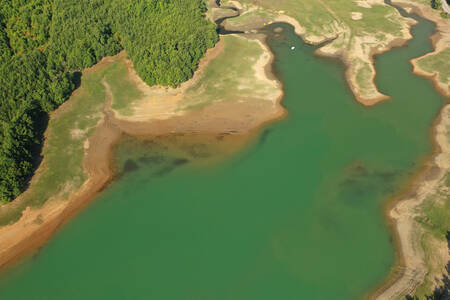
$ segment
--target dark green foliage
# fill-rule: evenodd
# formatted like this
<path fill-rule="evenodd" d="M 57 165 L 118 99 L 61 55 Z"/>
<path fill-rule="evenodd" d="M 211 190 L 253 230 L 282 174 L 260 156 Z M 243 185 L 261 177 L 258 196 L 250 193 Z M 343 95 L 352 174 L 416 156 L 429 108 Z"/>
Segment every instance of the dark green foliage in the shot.
<path fill-rule="evenodd" d="M 442 4 L 441 0 L 431 0 L 431 7 L 434 9 L 441 9 L 442 5 Z"/>
<path fill-rule="evenodd" d="M 49 29 L 51 24 L 52 14 L 51 0 L 2 0 L 0 10 L 0 15 L 2 15 L 2 22 L 4 23 L 9 40 L 9 45 L 12 51 L 18 54 L 22 54 L 32 49 L 42 46 L 48 41 L 49 35 Z"/>
<path fill-rule="evenodd" d="M 105 56 L 117 54 L 121 49 L 117 36 L 113 36 L 110 19 L 108 15 L 110 8 L 101 0 L 54 0 L 54 11 L 57 12 L 53 17 L 49 52 L 53 61 L 63 62 L 66 69 L 73 70 L 79 70 L 91 66 Z"/>
<path fill-rule="evenodd" d="M 204 18 L 206 7 L 203 0 L 2 0 L 0 6 L 0 202 L 7 202 L 18 196 L 34 171 L 47 115 L 68 98 L 75 86 L 72 73 L 93 65 L 103 57 L 116 54 L 123 49 L 127 51 L 139 75 L 150 85 L 169 85 L 174 86 L 190 78 L 204 52 L 216 43 L 218 39 L 215 26 Z"/>
<path fill-rule="evenodd" d="M 207 49 L 212 47 L 217 40 L 216 26 L 205 19 L 202 14 L 207 10 L 202 0 L 183 0 L 161 1 L 152 1 L 115 1 L 113 11 L 122 12 L 117 14 L 115 19 L 117 31 L 120 35 L 124 47 L 134 63 L 138 73 L 149 85 L 175 85 L 189 79 L 192 75 L 199 60 Z M 148 17 L 151 11 L 152 17 Z"/>

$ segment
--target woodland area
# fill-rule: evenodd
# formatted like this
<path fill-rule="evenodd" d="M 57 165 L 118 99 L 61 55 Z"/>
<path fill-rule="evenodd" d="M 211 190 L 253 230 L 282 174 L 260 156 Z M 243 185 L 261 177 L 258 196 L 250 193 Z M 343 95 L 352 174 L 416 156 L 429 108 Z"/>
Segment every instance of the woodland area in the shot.
<path fill-rule="evenodd" d="M 102 57 L 116 54 L 123 49 L 127 52 L 141 78 L 150 85 L 174 86 L 191 78 L 199 60 L 218 40 L 216 25 L 207 21 L 204 15 L 206 8 L 203 0 L 2 0 L 0 4 L 0 188 L 0 203 L 10 202 L 21 193 L 37 166 L 44 132 L 47 124 L 48 114 L 69 98 L 76 85 L 77 79 L 76 72 L 97 63 Z"/>

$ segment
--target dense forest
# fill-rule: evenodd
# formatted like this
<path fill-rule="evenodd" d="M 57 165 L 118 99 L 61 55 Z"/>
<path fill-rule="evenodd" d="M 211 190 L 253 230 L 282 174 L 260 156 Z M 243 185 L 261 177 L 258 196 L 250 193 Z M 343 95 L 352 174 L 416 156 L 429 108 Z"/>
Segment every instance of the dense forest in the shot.
<path fill-rule="evenodd" d="M 45 128 L 49 113 L 67 100 L 75 87 L 76 78 L 75 73 L 98 62 L 102 57 L 116 54 L 123 49 L 127 51 L 139 75 L 150 85 L 166 85 L 175 86 L 191 77 L 200 59 L 208 48 L 212 48 L 218 39 L 215 25 L 206 20 L 204 16 L 206 9 L 203 0 L 2 0 L 0 6 L 0 202 L 9 202 L 20 194 L 36 167 Z"/>

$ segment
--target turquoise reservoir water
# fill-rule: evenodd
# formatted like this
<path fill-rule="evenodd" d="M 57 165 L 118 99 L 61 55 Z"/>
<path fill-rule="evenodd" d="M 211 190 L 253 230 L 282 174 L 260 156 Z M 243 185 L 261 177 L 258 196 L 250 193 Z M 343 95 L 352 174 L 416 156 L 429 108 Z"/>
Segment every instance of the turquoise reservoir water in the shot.
<path fill-rule="evenodd" d="M 168 138 L 168 144 L 162 139 L 155 141 L 138 141 L 128 138 L 117 148 L 118 166 L 121 176 L 112 184 L 82 213 L 61 230 L 43 249 L 2 276 L 0 283 L 0 299 L 244 299 L 360 299 L 383 280 L 394 263 L 394 250 L 383 215 L 383 207 L 393 195 L 405 190 L 409 180 L 432 150 L 429 129 L 444 100 L 435 91 L 429 81 L 411 74 L 410 59 L 432 50 L 428 37 L 433 30 L 432 23 L 422 21 L 414 30 L 415 39 L 406 47 L 394 50 L 377 58 L 377 84 L 383 92 L 392 96 L 392 100 L 370 108 L 364 107 L 355 101 L 344 80 L 342 67 L 337 61 L 314 57 L 314 48 L 303 43 L 288 25 L 280 25 L 285 30 L 279 36 L 269 32 L 269 43 L 275 54 L 275 69 L 285 86 L 286 96 L 283 103 L 290 113 L 287 118 L 264 129 L 258 139 L 238 154 L 219 163 L 209 164 L 205 158 L 215 154 L 212 146 L 204 142 L 187 143 L 185 138 Z"/>

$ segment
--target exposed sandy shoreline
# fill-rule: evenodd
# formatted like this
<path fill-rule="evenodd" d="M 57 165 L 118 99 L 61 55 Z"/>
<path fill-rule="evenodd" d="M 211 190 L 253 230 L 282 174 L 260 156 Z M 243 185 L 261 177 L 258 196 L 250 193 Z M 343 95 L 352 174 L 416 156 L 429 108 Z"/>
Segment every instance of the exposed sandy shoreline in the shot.
<path fill-rule="evenodd" d="M 386 216 L 394 233 L 396 248 L 396 265 L 390 275 L 380 287 L 370 295 L 368 299 L 397 299 L 406 295 L 413 295 L 417 287 L 423 283 L 426 276 L 441 277 L 442 273 L 430 274 L 425 261 L 425 254 L 421 244 L 424 234 L 424 229 L 414 218 L 420 215 L 419 208 L 427 198 L 432 196 L 439 188 L 444 177 L 450 171 L 450 144 L 448 138 L 450 134 L 447 129 L 450 124 L 450 105 L 446 104 L 442 109 L 437 120 L 432 125 L 432 141 L 434 145 L 434 154 L 428 161 L 424 171 L 420 172 L 411 187 L 409 194 L 393 201 L 386 209 Z M 417 13 L 422 17 L 433 21 L 436 25 L 436 32 L 430 38 L 435 50 L 423 56 L 410 60 L 413 67 L 413 73 L 430 79 L 438 92 L 450 98 L 449 86 L 444 86 L 438 81 L 437 74 L 431 74 L 424 71 L 417 64 L 417 60 L 437 53 L 450 46 L 450 28 L 446 25 L 447 21 L 443 19 L 430 8 L 408 0 L 392 0 L 393 3 L 406 9 L 411 13 Z M 434 259 L 446 262 L 450 260 L 447 244 L 435 245 L 441 256 Z"/>
<path fill-rule="evenodd" d="M 348 32 L 344 32 L 328 33 L 323 36 L 310 35 L 305 28 L 294 18 L 285 14 L 278 14 L 274 16 L 273 21 L 287 23 L 293 26 L 297 35 L 298 35 L 307 43 L 314 45 L 323 45 L 317 50 L 315 54 L 326 57 L 339 58 L 344 64 L 346 68 L 345 76 L 350 88 L 358 102 L 366 106 L 372 106 L 382 101 L 390 100 L 390 96 L 382 94 L 377 88 L 375 84 L 376 71 L 374 67 L 375 56 L 386 52 L 395 47 L 403 46 L 414 37 L 410 33 L 411 26 L 417 23 L 414 19 L 404 18 L 402 30 L 403 38 L 395 38 L 392 36 L 388 36 L 388 42 L 383 42 L 377 41 L 373 36 L 358 37 L 358 41 L 352 43 L 359 46 L 352 50 L 344 49 L 337 49 L 331 46 L 334 40 L 339 40 L 344 33 L 348 35 Z M 361 87 L 357 82 L 357 67 L 355 63 L 355 57 L 361 63 L 367 63 L 372 75 L 367 82 L 369 86 L 365 88 Z M 248 25 L 248 31 L 262 28 L 264 25 L 260 22 L 256 20 L 255 24 Z M 369 5 L 376 4 L 381 5 L 385 5 L 383 1 L 377 0 L 373 0 Z M 242 10 L 243 6 L 236 1 L 232 1 L 236 8 Z M 236 30 L 238 29 L 230 26 L 229 30 Z M 374 46 L 366 46 L 372 44 Z"/>
<path fill-rule="evenodd" d="M 390 97 L 377 91 L 370 97 L 363 97 L 361 91 L 356 82 L 356 77 L 353 68 L 350 68 L 352 64 L 347 54 L 346 56 L 342 51 L 337 52 L 328 47 L 322 47 L 316 50 L 316 54 L 321 56 L 341 59 L 346 67 L 346 80 L 357 101 L 365 106 L 373 106 L 383 101 L 389 100 Z M 295 29 L 296 34 L 300 36 L 306 42 L 313 45 L 319 45 L 332 40 L 338 36 L 334 36 L 323 38 L 315 36 L 306 37 L 306 31 L 295 18 L 285 15 L 281 15 L 276 18 L 276 22 L 283 22 L 292 25 Z M 384 53 L 395 47 L 399 47 L 405 45 L 407 41 L 413 39 L 412 35 L 410 35 L 404 39 L 396 39 L 391 41 L 386 47 L 380 48 L 373 48 L 369 58 L 372 68 L 375 70 L 373 66 L 375 61 L 374 56 Z M 371 81 L 372 85 L 375 86 L 375 82 L 376 72 L 374 71 Z M 361 56 L 361 53 L 357 54 Z"/>
<path fill-rule="evenodd" d="M 368 298 L 373 299 L 397 299 L 406 295 L 413 294 L 417 286 L 423 282 L 428 272 L 424 256 L 424 251 L 421 245 L 423 233 L 424 234 L 422 226 L 416 221 L 416 217 L 420 216 L 420 207 L 428 197 L 433 196 L 439 188 L 444 177 L 450 170 L 450 145 L 448 128 L 450 128 L 450 104 L 446 104 L 442 109 L 438 118 L 435 122 L 433 127 L 433 139 L 435 147 L 434 154 L 425 167 L 424 171 L 420 173 L 413 183 L 409 193 L 398 199 L 394 199 L 386 208 L 386 216 L 394 233 L 394 237 L 397 250 L 397 263 L 390 276 L 381 287 L 380 287 Z M 446 242 L 441 245 L 435 245 L 435 247 L 441 247 L 443 251 L 438 251 L 444 256 L 434 259 L 445 261 L 450 259 Z M 441 273 L 435 276 L 440 278 Z"/>
<path fill-rule="evenodd" d="M 152 87 L 147 86 L 136 73 L 132 65 L 131 61 L 127 60 L 128 74 L 143 95 L 136 104 L 132 105 L 133 113 L 129 116 L 122 115 L 114 110 L 114 121 L 127 133 L 131 135 L 160 134 L 175 132 L 240 132 L 258 127 L 269 120 L 279 119 L 287 112 L 280 104 L 283 97 L 282 84 L 272 73 L 273 54 L 263 41 L 263 35 L 252 35 L 252 39 L 256 41 L 265 52 L 254 66 L 255 76 L 278 91 L 267 96 L 271 101 L 261 101 L 243 97 L 242 101 L 234 102 L 220 101 L 207 106 L 199 110 L 180 111 L 178 105 L 190 88 L 202 79 L 203 73 L 210 62 L 223 53 L 225 45 L 223 40 L 219 41 L 214 48 L 209 50 L 205 58 L 201 60 L 199 67 L 191 80 L 182 84 L 177 88 L 168 88 L 156 86 Z"/>
<path fill-rule="evenodd" d="M 265 124 L 281 118 L 286 114 L 286 110 L 281 106 L 283 92 L 269 105 L 261 105 L 254 101 L 212 104 L 202 109 L 179 115 L 175 115 L 164 118 L 155 118 L 150 121 L 140 122 L 138 118 L 134 120 L 125 120 L 117 118 L 111 108 L 112 95 L 107 82 L 103 80 L 106 96 L 103 114 L 103 119 L 94 132 L 85 143 L 85 155 L 83 161 L 84 169 L 88 175 L 88 179 L 81 188 L 71 195 L 68 200 L 50 199 L 39 210 L 27 207 L 18 221 L 10 225 L 0 227 L 0 268 L 3 268 L 25 255 L 29 254 L 47 242 L 56 231 L 82 209 L 112 180 L 114 175 L 111 165 L 112 149 L 123 133 L 135 136 L 158 136 L 176 133 L 215 134 L 231 134 L 241 141 L 236 144 L 243 145 L 243 140 L 247 141 Z M 223 45 L 219 42 L 215 48 L 209 50 L 204 58 L 200 61 L 199 68 L 191 81 L 185 83 L 179 89 L 183 90 L 197 80 L 198 74 L 223 50 Z M 258 74 L 265 77 L 272 82 L 276 76 L 270 74 L 273 55 L 264 45 L 265 59 L 258 65 Z M 97 65 L 84 71 L 83 73 L 93 72 L 125 57 L 125 52 L 117 56 L 105 58 Z M 70 108 L 70 100 L 53 113 L 53 117 L 58 117 L 58 111 Z M 18 203 L 14 201 L 0 208 L 4 212 Z M 43 172 L 45 163 L 45 156 L 43 162 L 36 174 Z M 282 90 L 281 83 L 276 79 L 278 87 Z M 34 188 L 32 183 L 30 189 Z"/>

